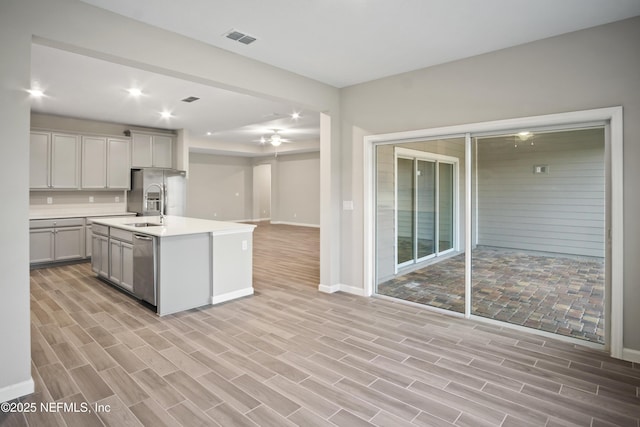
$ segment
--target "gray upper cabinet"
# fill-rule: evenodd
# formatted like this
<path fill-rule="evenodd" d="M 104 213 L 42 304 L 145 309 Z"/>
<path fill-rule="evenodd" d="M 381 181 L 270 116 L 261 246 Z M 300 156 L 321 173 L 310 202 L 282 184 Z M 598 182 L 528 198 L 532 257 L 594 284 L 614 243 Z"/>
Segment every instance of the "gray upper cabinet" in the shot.
<path fill-rule="evenodd" d="M 129 189 L 130 185 L 130 176 L 131 160 L 130 141 L 125 139 L 108 138 L 107 143 L 107 187 L 111 189 Z"/>
<path fill-rule="evenodd" d="M 107 187 L 107 149 L 107 139 L 104 137 L 94 137 L 82 136 L 82 189 L 102 189 Z"/>
<path fill-rule="evenodd" d="M 80 136 L 43 132 L 31 132 L 30 141 L 30 189 L 78 189 L 80 185 Z"/>
<path fill-rule="evenodd" d="M 76 135 L 69 135 L 53 133 L 51 137 L 51 188 L 68 189 L 76 189 L 80 187 L 79 177 L 80 177 L 79 169 L 80 151 L 80 137 Z"/>
<path fill-rule="evenodd" d="M 153 167 L 152 156 L 152 135 L 132 133 L 131 135 L 132 139 L 131 155 L 132 167 Z"/>
<path fill-rule="evenodd" d="M 129 140 L 103 137 L 82 136 L 82 189 L 125 189 L 129 188 L 130 175 L 130 157 Z"/>
<path fill-rule="evenodd" d="M 43 132 L 31 132 L 30 137 L 30 188 L 39 189 L 46 189 L 50 188 L 50 146 L 51 134 Z"/>
<path fill-rule="evenodd" d="M 152 147 L 152 158 L 154 167 L 161 167 L 172 168 L 172 138 L 168 136 L 153 136 Z"/>
<path fill-rule="evenodd" d="M 169 136 L 140 133 L 131 132 L 132 143 L 131 152 L 131 166 L 135 168 L 140 167 L 159 167 L 172 168 L 173 137 Z"/>

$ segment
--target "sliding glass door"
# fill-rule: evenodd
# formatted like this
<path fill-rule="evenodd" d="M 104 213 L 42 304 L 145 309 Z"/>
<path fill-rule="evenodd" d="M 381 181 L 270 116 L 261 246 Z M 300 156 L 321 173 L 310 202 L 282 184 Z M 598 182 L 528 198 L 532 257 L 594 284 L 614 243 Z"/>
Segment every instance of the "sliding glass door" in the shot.
<path fill-rule="evenodd" d="M 487 132 L 480 134 L 467 133 L 466 137 L 382 144 L 376 147 L 376 293 L 456 312 L 550 332 L 599 344 L 605 344 L 606 248 L 606 128 L 603 124 L 591 123 L 575 127 L 534 128 L 524 131 Z"/>
<path fill-rule="evenodd" d="M 397 182 L 396 189 L 397 211 L 396 239 L 397 253 L 397 269 L 424 261 L 453 249 L 454 229 L 454 171 L 457 160 L 408 149 L 396 148 L 396 166 Z"/>

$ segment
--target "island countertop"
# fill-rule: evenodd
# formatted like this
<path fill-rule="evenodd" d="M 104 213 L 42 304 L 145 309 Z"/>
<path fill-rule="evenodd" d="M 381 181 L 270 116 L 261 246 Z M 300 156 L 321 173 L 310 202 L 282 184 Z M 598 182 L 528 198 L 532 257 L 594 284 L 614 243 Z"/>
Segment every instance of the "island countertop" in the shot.
<path fill-rule="evenodd" d="M 148 223 L 159 224 L 161 219 L 157 216 L 136 216 L 138 217 L 118 218 L 94 218 L 93 223 L 119 228 L 130 231 L 160 237 L 178 236 L 183 235 L 206 233 L 210 233 L 215 236 L 216 235 L 232 234 L 246 232 L 252 232 L 256 226 L 252 224 L 207 220 L 203 219 L 175 216 L 166 216 L 162 225 L 153 226 L 137 227 L 131 224 L 142 223 Z"/>

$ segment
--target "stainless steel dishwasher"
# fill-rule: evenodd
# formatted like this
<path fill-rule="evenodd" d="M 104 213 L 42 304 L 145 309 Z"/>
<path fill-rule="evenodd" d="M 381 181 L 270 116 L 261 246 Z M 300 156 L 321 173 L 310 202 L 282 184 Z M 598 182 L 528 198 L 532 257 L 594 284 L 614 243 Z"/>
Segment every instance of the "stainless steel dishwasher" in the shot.
<path fill-rule="evenodd" d="M 134 234 L 133 247 L 133 292 L 135 296 L 155 306 L 157 305 L 156 278 L 157 280 L 156 242 L 156 238 L 152 236 L 138 234 Z"/>

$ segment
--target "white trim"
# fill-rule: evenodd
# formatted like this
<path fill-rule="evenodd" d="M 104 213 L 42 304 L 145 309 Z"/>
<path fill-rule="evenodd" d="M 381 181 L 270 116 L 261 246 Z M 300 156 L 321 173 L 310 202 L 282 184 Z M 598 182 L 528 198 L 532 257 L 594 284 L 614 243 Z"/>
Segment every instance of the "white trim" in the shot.
<path fill-rule="evenodd" d="M 623 153 L 623 114 L 622 107 L 613 107 L 605 110 L 609 111 L 611 147 L 611 233 L 611 311 L 609 320 L 611 327 L 608 342 L 611 356 L 617 358 L 623 358 L 623 327 L 624 319 L 623 315 L 624 301 L 624 223 L 623 188 L 624 184 L 623 171 L 624 158 Z"/>
<path fill-rule="evenodd" d="M 373 295 L 375 276 L 374 244 L 375 240 L 374 202 L 375 198 L 374 188 L 375 176 L 374 160 L 375 144 L 380 143 L 403 142 L 408 140 L 441 137 L 452 137 L 459 134 L 489 132 L 497 132 L 532 127 L 571 126 L 590 122 L 609 121 L 611 129 L 611 282 L 611 312 L 608 321 L 611 326 L 611 332 L 606 341 L 612 357 L 623 358 L 623 339 L 624 257 L 623 235 L 624 231 L 623 198 L 623 111 L 621 106 L 596 109 L 476 123 L 410 131 L 364 136 L 365 153 L 363 165 L 364 193 L 363 208 L 364 246 L 364 295 Z M 471 240 L 468 235 L 467 242 Z"/>
<path fill-rule="evenodd" d="M 253 287 L 250 287 L 238 290 L 211 297 L 211 304 L 213 305 L 221 303 L 246 296 L 253 295 L 254 291 Z"/>
<path fill-rule="evenodd" d="M 376 298 L 391 301 L 402 305 L 406 305 L 414 307 L 423 309 L 423 310 L 440 314 L 447 316 L 460 318 L 464 318 L 464 314 L 462 313 L 444 309 L 437 307 L 423 304 L 411 301 L 399 299 L 394 297 L 387 296 L 382 294 L 374 294 L 373 297 Z"/>
<path fill-rule="evenodd" d="M 394 219 L 395 223 L 394 238 L 394 256 L 395 264 L 394 271 L 396 275 L 404 268 L 409 267 L 434 258 L 440 257 L 449 252 L 459 250 L 458 238 L 459 234 L 459 189 L 460 159 L 456 157 L 400 147 L 394 147 L 394 172 L 395 176 L 394 183 Z M 398 159 L 414 160 L 413 166 L 414 192 L 418 188 L 417 181 L 416 160 L 430 162 L 435 165 L 435 202 L 434 206 L 436 217 L 434 244 L 435 252 L 420 258 L 415 258 L 418 254 L 417 241 L 414 234 L 413 244 L 414 258 L 398 265 L 398 239 L 399 227 L 398 204 L 398 174 L 399 170 Z M 453 204 L 452 211 L 452 248 L 444 251 L 439 250 L 440 213 L 439 209 L 440 203 L 439 168 L 442 163 L 451 165 L 453 169 L 452 196 Z M 418 225 L 417 210 L 414 205 L 414 225 L 417 229 Z M 414 194 L 414 204 L 418 202 L 418 194 Z"/>
<path fill-rule="evenodd" d="M 340 291 L 340 284 L 335 284 L 330 286 L 328 285 L 319 284 L 317 289 L 321 292 L 328 293 L 334 293 Z"/>
<path fill-rule="evenodd" d="M 337 284 L 330 286 L 319 284 L 317 289 L 321 292 L 328 293 L 334 293 L 339 291 L 347 293 L 354 295 L 363 296 L 370 296 L 365 294 L 365 290 L 361 288 L 351 286 L 344 284 Z"/>
<path fill-rule="evenodd" d="M 471 189 L 472 183 L 472 143 L 470 133 L 465 133 L 465 192 L 464 196 L 465 200 L 465 212 L 464 216 L 465 230 L 465 239 L 464 243 L 465 251 L 465 308 L 464 315 L 467 319 L 471 317 L 472 303 L 471 299 L 472 291 L 472 204 L 472 193 Z"/>
<path fill-rule="evenodd" d="M 5 402 L 11 400 L 30 394 L 34 392 L 34 382 L 32 378 L 25 381 L 0 388 L 0 402 Z"/>
<path fill-rule="evenodd" d="M 293 222 L 281 221 L 270 221 L 270 224 L 279 225 L 287 225 L 298 226 L 316 228 L 320 228 L 320 224 L 310 224 Z"/>
<path fill-rule="evenodd" d="M 638 350 L 623 348 L 622 353 L 622 359 L 631 362 L 640 363 L 640 351 Z"/>

